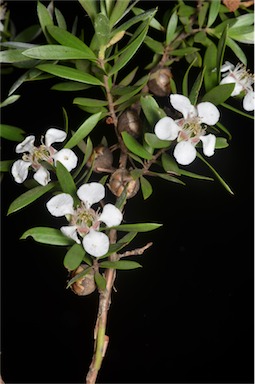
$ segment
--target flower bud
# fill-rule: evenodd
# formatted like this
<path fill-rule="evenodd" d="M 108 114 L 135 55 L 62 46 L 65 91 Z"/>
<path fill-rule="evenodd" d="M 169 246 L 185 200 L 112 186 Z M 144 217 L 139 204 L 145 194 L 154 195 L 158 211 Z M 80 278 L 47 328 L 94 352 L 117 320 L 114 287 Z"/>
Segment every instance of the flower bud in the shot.
<path fill-rule="evenodd" d="M 138 137 L 141 135 L 142 131 L 142 123 L 140 118 L 136 110 L 134 109 L 129 108 L 122 113 L 118 119 L 118 123 L 117 128 L 119 133 L 125 131 L 127 132 L 134 137 Z"/>
<path fill-rule="evenodd" d="M 127 186 L 127 198 L 131 198 L 135 196 L 139 189 L 140 184 L 138 179 L 134 180 L 130 173 L 125 169 L 118 169 L 111 175 L 108 186 L 111 191 L 115 196 L 119 197 L 123 191 L 126 186 Z"/>
<path fill-rule="evenodd" d="M 105 170 L 112 170 L 113 157 L 112 153 L 109 148 L 101 144 L 96 147 L 95 147 L 93 152 L 87 162 L 87 166 L 90 167 L 93 165 L 93 171 L 97 173 L 101 173 Z M 94 159 L 94 163 L 93 164 L 93 159 Z"/>
<path fill-rule="evenodd" d="M 163 67 L 159 67 L 157 68 L 151 72 L 150 76 L 150 80 L 148 82 L 148 86 L 150 91 L 157 96 L 161 96 L 161 97 L 169 95 L 171 91 L 170 82 L 171 77 L 172 79 L 172 75 L 170 69 L 166 67 L 162 68 Z"/>
<path fill-rule="evenodd" d="M 92 268 L 86 275 L 74 282 L 71 286 L 72 291 L 76 294 L 80 296 L 85 296 L 90 294 L 95 291 L 96 287 L 96 285 L 94 279 L 94 271 Z M 90 267 L 86 266 L 88 265 L 82 264 L 76 270 L 72 272 L 71 277 L 72 278 L 86 269 Z"/>

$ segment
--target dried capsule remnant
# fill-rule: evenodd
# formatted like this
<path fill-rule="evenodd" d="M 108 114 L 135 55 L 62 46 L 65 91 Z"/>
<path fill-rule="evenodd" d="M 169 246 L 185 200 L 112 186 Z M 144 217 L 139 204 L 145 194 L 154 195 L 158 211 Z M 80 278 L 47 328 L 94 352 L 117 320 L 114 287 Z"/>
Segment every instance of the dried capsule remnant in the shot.
<path fill-rule="evenodd" d="M 114 195 L 118 197 L 120 196 L 126 186 L 127 195 L 127 198 L 131 198 L 135 196 L 139 189 L 140 183 L 139 185 L 139 180 L 134 180 L 130 173 L 125 169 L 118 169 L 112 174 L 110 179 L 109 182 L 109 188 Z"/>
<path fill-rule="evenodd" d="M 123 112 L 118 119 L 118 123 L 117 128 L 120 133 L 124 131 L 128 132 L 128 133 L 134 137 L 138 137 L 141 135 L 142 131 L 142 123 L 140 118 L 136 110 L 130 108 Z"/>
<path fill-rule="evenodd" d="M 90 167 L 93 165 L 93 171 L 97 173 L 100 173 L 106 171 L 112 171 L 113 156 L 112 153 L 109 148 L 101 144 L 94 148 L 94 150 L 87 162 L 87 166 Z"/>
<path fill-rule="evenodd" d="M 90 294 L 95 291 L 96 287 L 96 285 L 94 279 L 94 271 L 92 268 L 86 275 L 74 282 L 71 286 L 72 291 L 76 294 L 80 296 L 85 296 Z M 72 278 L 86 269 L 90 267 L 86 265 L 81 264 L 76 270 L 72 272 L 71 277 Z"/>
<path fill-rule="evenodd" d="M 165 67 L 166 68 L 159 67 L 157 68 L 151 72 L 150 76 L 150 80 L 148 82 L 148 86 L 150 91 L 157 96 L 161 96 L 162 97 L 167 96 L 170 94 L 171 90 L 170 84 L 170 80 L 172 76 L 170 69 Z"/>

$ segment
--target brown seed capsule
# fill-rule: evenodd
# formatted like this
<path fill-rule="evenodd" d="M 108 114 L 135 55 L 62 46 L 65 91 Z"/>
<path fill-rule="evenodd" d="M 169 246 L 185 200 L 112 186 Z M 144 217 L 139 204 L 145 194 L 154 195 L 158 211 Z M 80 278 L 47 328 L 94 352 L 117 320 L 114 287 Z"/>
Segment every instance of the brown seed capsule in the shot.
<path fill-rule="evenodd" d="M 90 167 L 93 165 L 93 171 L 97 173 L 100 173 L 106 171 L 112 170 L 113 157 L 112 153 L 109 148 L 101 144 L 96 147 L 95 147 L 93 152 L 87 162 L 87 166 Z M 93 159 L 94 159 L 94 163 L 93 164 Z"/>
<path fill-rule="evenodd" d="M 170 94 L 171 90 L 170 84 L 170 80 L 172 76 L 170 69 L 166 67 L 165 68 L 159 67 L 157 68 L 151 72 L 150 76 L 150 80 L 148 82 L 148 86 L 150 91 L 157 96 L 167 96 Z"/>
<path fill-rule="evenodd" d="M 71 285 L 71 288 L 73 292 L 80 296 L 83 296 L 88 295 L 95 291 L 96 287 L 96 285 L 94 279 L 94 271 L 92 268 L 85 276 L 80 279 L 79 279 Z M 83 271 L 88 268 L 88 266 L 83 264 L 76 269 L 76 270 L 72 272 L 71 277 L 72 278 Z"/>
<path fill-rule="evenodd" d="M 136 195 L 139 189 L 140 184 L 138 179 L 134 180 L 129 172 L 125 169 L 118 169 L 112 174 L 108 184 L 109 188 L 114 195 L 118 197 L 120 196 L 126 185 L 127 187 L 127 198 L 131 198 Z"/>
<path fill-rule="evenodd" d="M 118 123 L 117 128 L 120 133 L 124 131 L 128 132 L 128 133 L 134 137 L 138 137 L 141 135 L 142 131 L 142 123 L 140 118 L 136 110 L 129 108 L 122 113 L 118 119 Z"/>

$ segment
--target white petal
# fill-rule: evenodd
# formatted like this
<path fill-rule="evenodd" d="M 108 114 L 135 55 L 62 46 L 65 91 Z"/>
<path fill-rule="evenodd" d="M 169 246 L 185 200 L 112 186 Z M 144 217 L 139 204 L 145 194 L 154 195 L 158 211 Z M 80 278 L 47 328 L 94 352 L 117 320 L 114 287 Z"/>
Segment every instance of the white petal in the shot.
<path fill-rule="evenodd" d="M 33 151 L 34 147 L 35 136 L 31 135 L 31 136 L 26 137 L 22 142 L 17 145 L 15 150 L 17 154 L 18 153 L 22 153 L 27 152 L 31 153 Z"/>
<path fill-rule="evenodd" d="M 45 186 L 46 185 L 50 182 L 50 174 L 48 170 L 41 166 L 35 173 L 34 175 L 34 179 L 41 185 Z"/>
<path fill-rule="evenodd" d="M 83 238 L 83 246 L 86 251 L 87 252 L 91 255 L 96 257 L 100 257 L 104 255 L 108 252 L 110 243 L 108 236 L 101 232 L 95 231 L 92 228 L 89 233 Z"/>
<path fill-rule="evenodd" d="M 52 143 L 57 142 L 63 142 L 65 139 L 67 135 L 65 131 L 53 128 L 51 128 L 46 132 L 45 137 L 45 143 L 46 147 L 50 147 Z"/>
<path fill-rule="evenodd" d="M 248 92 L 245 96 L 243 100 L 243 108 L 247 111 L 253 111 L 255 106 L 255 92 L 251 91 L 252 92 Z"/>
<path fill-rule="evenodd" d="M 227 76 L 221 80 L 220 84 L 226 84 L 235 83 L 235 86 L 231 94 L 232 97 L 235 96 L 239 95 L 242 91 L 243 89 L 242 85 L 238 83 L 236 79 L 231 75 L 229 75 Z"/>
<path fill-rule="evenodd" d="M 77 231 L 77 227 L 75 226 L 62 226 L 60 229 L 63 234 L 68 237 L 72 239 L 77 243 L 80 244 L 81 242 L 79 238 L 78 239 Z"/>
<path fill-rule="evenodd" d="M 180 141 L 176 146 L 173 153 L 175 158 L 179 164 L 183 165 L 187 165 L 191 163 L 195 160 L 196 156 L 196 150 L 194 146 L 189 142 L 187 141 Z"/>
<path fill-rule="evenodd" d="M 66 168 L 69 172 L 70 171 L 76 167 L 78 160 L 78 159 L 74 152 L 70 149 L 64 148 L 57 152 L 53 155 L 55 166 L 57 161 L 61 162 Z"/>
<path fill-rule="evenodd" d="M 212 134 L 207 134 L 209 135 L 201 136 L 200 137 L 201 142 L 202 140 L 203 148 L 203 153 L 207 156 L 209 157 L 213 155 L 214 153 L 215 146 L 216 140 L 216 136 Z"/>
<path fill-rule="evenodd" d="M 99 183 L 95 182 L 84 184 L 77 190 L 77 194 L 80 199 L 84 202 L 87 208 L 103 199 L 105 195 L 105 189 L 103 185 Z"/>
<path fill-rule="evenodd" d="M 194 106 L 191 103 L 189 99 L 185 96 L 178 94 L 171 94 L 170 97 L 170 101 L 173 107 L 178 111 L 182 113 L 185 119 L 189 116 L 187 115 L 194 116 L 196 115 L 196 111 Z"/>
<path fill-rule="evenodd" d="M 220 117 L 220 113 L 217 107 L 213 104 L 209 102 L 203 102 L 197 105 L 198 115 L 200 118 L 202 123 L 205 123 L 209 125 L 213 125 L 217 123 L 218 122 Z"/>
<path fill-rule="evenodd" d="M 74 213 L 73 204 L 73 199 L 70 194 L 62 193 L 51 198 L 46 204 L 47 208 L 52 215 L 56 217 L 60 217 L 63 216 L 67 214 L 72 214 Z"/>
<path fill-rule="evenodd" d="M 233 70 L 235 66 L 231 63 L 228 61 L 226 61 L 221 67 L 220 71 L 223 72 L 230 71 L 230 70 L 232 71 Z"/>
<path fill-rule="evenodd" d="M 105 223 L 108 227 L 115 226 L 119 225 L 121 223 L 123 216 L 120 210 L 112 204 L 109 203 L 104 206 L 102 213 L 100 216 L 99 220 Z"/>
<path fill-rule="evenodd" d="M 11 169 L 11 172 L 14 178 L 17 183 L 22 183 L 27 178 L 28 172 L 28 170 L 29 166 L 33 163 L 20 160 L 18 160 L 14 162 Z"/>
<path fill-rule="evenodd" d="M 165 116 L 167 117 L 164 117 L 157 122 L 155 126 L 155 133 L 157 137 L 161 140 L 175 140 L 177 137 L 180 129 L 173 119 L 169 117 Z"/>

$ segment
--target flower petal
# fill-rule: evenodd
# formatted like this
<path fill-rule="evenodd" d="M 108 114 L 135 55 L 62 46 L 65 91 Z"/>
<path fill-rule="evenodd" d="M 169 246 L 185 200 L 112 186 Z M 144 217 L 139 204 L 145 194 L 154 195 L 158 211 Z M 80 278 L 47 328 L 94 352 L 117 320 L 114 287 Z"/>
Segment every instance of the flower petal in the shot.
<path fill-rule="evenodd" d="M 213 104 L 209 102 L 203 102 L 197 105 L 198 115 L 200 118 L 202 123 L 205 123 L 209 125 L 213 125 L 217 123 L 218 122 L 220 117 L 220 113 L 217 107 Z"/>
<path fill-rule="evenodd" d="M 170 101 L 173 107 L 178 111 L 182 113 L 184 118 L 187 119 L 188 116 L 196 116 L 196 112 L 195 108 L 191 103 L 189 99 L 185 96 L 178 94 L 171 94 L 170 97 Z"/>
<path fill-rule="evenodd" d="M 228 61 L 226 61 L 221 67 L 220 72 L 232 71 L 235 67 L 234 64 L 233 64 Z"/>
<path fill-rule="evenodd" d="M 11 170 L 12 176 L 13 174 L 14 180 L 18 183 L 23 183 L 27 177 L 28 173 L 28 169 L 32 163 L 30 162 L 25 161 L 21 160 L 18 160 L 13 163 Z"/>
<path fill-rule="evenodd" d="M 84 202 L 87 208 L 103 199 L 105 195 L 105 188 L 102 184 L 95 182 L 91 182 L 93 183 L 88 183 L 84 184 L 77 190 L 77 194 L 80 199 Z"/>
<path fill-rule="evenodd" d="M 235 83 L 235 85 L 234 89 L 231 94 L 232 97 L 235 96 L 239 95 L 242 91 L 243 89 L 242 85 L 238 83 L 236 79 L 231 75 L 227 75 L 227 76 L 223 78 L 220 82 L 220 84 L 226 84 Z"/>
<path fill-rule="evenodd" d="M 173 119 L 167 116 L 162 118 L 156 123 L 155 128 L 155 133 L 157 137 L 161 140 L 175 140 L 177 137 L 180 129 Z"/>
<path fill-rule="evenodd" d="M 63 142 L 65 139 L 67 135 L 65 131 L 54 128 L 49 128 L 51 129 L 48 129 L 45 135 L 45 143 L 46 147 L 50 147 L 52 143 L 57 142 Z"/>
<path fill-rule="evenodd" d="M 177 162 L 182 165 L 187 165 L 191 163 L 195 160 L 196 156 L 196 150 L 194 146 L 188 141 L 180 141 L 176 146 L 173 154 Z"/>
<path fill-rule="evenodd" d="M 121 223 L 123 216 L 120 210 L 112 204 L 109 203 L 104 206 L 102 213 L 99 218 L 99 220 L 105 223 L 108 227 L 115 226 L 119 225 Z"/>
<path fill-rule="evenodd" d="M 89 233 L 83 238 L 83 246 L 86 252 L 87 252 L 91 255 L 96 257 L 100 257 L 104 255 L 108 252 L 110 243 L 109 240 L 108 236 L 101 232 L 96 231 L 92 229 L 91 229 Z"/>
<path fill-rule="evenodd" d="M 214 153 L 215 146 L 216 140 L 216 136 L 212 134 L 207 134 L 209 135 L 201 136 L 200 137 L 201 142 L 202 140 L 203 148 L 203 153 L 207 156 L 209 157 L 213 155 Z"/>
<path fill-rule="evenodd" d="M 255 106 L 255 92 L 251 91 L 252 92 L 248 92 L 245 96 L 243 100 L 243 108 L 247 111 L 253 111 Z"/>
<path fill-rule="evenodd" d="M 63 234 L 68 237 L 72 239 L 77 243 L 80 244 L 81 242 L 79 238 L 78 239 L 77 231 L 77 227 L 75 226 L 71 226 L 71 225 L 69 226 L 62 226 L 60 229 Z"/>
<path fill-rule="evenodd" d="M 33 151 L 34 147 L 35 136 L 31 135 L 29 136 L 27 136 L 22 142 L 17 145 L 15 150 L 17 154 L 18 153 L 22 153 L 27 152 L 31 153 Z"/>
<path fill-rule="evenodd" d="M 65 215 L 68 214 L 72 214 L 74 213 L 73 204 L 73 199 L 71 195 L 65 193 L 61 193 L 51 198 L 46 204 L 46 206 L 49 211 L 52 215 L 56 217 L 60 217 Z"/>
<path fill-rule="evenodd" d="M 70 171 L 76 167 L 78 160 L 78 159 L 74 152 L 70 149 L 64 148 L 54 154 L 53 157 L 55 165 L 56 167 L 56 162 L 58 161 L 62 163 L 68 171 Z"/>
<path fill-rule="evenodd" d="M 50 182 L 50 175 L 49 171 L 42 166 L 35 172 L 34 177 L 34 179 L 41 185 L 45 186 L 46 185 Z"/>

